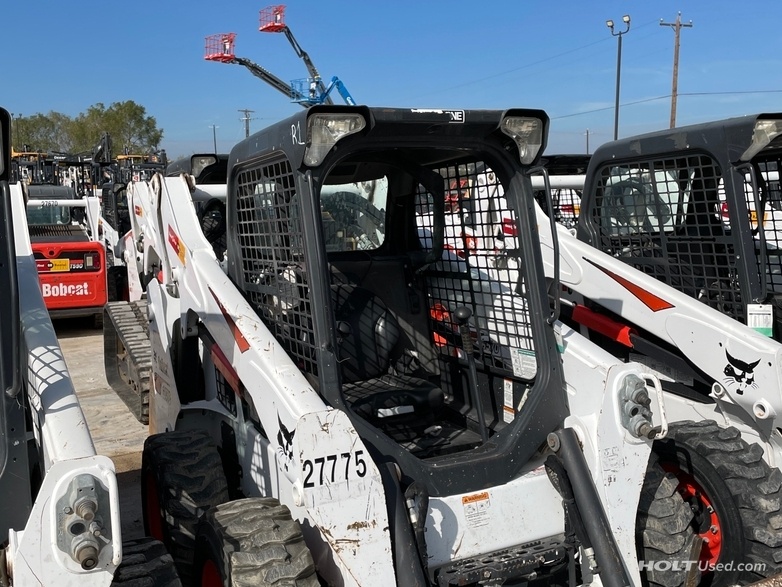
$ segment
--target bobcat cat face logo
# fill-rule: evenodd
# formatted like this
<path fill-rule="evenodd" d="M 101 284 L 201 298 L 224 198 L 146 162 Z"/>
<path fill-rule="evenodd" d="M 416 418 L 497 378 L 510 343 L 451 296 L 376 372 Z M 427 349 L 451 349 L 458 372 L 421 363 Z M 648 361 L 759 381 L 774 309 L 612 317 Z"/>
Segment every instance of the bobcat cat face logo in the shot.
<path fill-rule="evenodd" d="M 293 448 L 292 444 L 295 433 L 295 431 L 289 431 L 282 422 L 278 415 L 279 430 L 277 436 L 278 446 L 277 451 L 280 458 L 284 463 L 284 467 L 287 472 L 290 463 L 293 458 Z"/>
<path fill-rule="evenodd" d="M 747 388 L 751 387 L 756 388 L 754 371 L 755 367 L 760 363 L 760 359 L 754 362 L 748 363 L 733 357 L 726 351 L 728 363 L 723 372 L 726 377 L 724 381 L 728 385 L 737 385 L 735 390 L 738 395 L 742 395 Z"/>

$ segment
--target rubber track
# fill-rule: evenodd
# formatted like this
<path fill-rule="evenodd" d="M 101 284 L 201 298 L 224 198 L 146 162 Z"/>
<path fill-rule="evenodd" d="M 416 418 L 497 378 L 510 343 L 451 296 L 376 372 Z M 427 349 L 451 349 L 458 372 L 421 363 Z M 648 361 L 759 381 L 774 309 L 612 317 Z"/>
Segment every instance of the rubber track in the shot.
<path fill-rule="evenodd" d="M 147 300 L 132 302 L 111 302 L 105 305 L 105 313 L 109 320 L 104 326 L 104 357 L 107 381 L 138 420 L 143 424 L 149 424 L 149 391 L 152 366 L 152 352 L 150 340 L 147 313 Z M 117 338 L 126 349 L 123 372 L 129 377 L 129 382 L 121 374 L 119 360 L 116 352 Z"/>
<path fill-rule="evenodd" d="M 167 551 L 162 542 L 149 538 L 141 538 L 123 543 L 123 554 L 122 561 L 116 571 L 111 585 L 125 587 L 183 587 L 177 574 L 172 557 Z"/>

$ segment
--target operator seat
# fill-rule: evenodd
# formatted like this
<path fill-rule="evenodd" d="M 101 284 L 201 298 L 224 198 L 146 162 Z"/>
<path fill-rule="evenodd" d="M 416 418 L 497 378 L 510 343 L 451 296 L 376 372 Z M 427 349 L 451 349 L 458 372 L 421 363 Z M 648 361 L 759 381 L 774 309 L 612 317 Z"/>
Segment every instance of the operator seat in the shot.
<path fill-rule="evenodd" d="M 683 222 L 669 239 L 668 251 L 674 255 L 681 273 L 681 289 L 698 299 L 704 296 L 711 297 L 719 291 L 729 287 L 731 263 L 728 244 L 729 234 L 722 221 L 720 213 L 720 201 L 718 189 L 719 172 L 713 165 L 695 169 L 690 196 Z"/>
<path fill-rule="evenodd" d="M 338 341 L 338 356 L 341 368 L 344 396 L 355 413 L 372 422 L 429 421 L 437 414 L 444 404 L 444 393 L 440 388 L 425 379 L 409 375 L 390 372 L 392 353 L 397 345 L 400 335 L 400 325 L 384 303 L 369 290 L 350 284 L 334 284 L 332 288 L 332 299 L 335 310 Z"/>

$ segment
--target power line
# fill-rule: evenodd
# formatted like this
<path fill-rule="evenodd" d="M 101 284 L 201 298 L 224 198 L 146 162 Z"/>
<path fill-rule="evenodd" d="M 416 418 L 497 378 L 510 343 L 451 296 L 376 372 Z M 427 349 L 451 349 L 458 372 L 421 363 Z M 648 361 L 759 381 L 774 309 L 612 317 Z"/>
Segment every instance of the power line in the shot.
<path fill-rule="evenodd" d="M 679 96 L 687 97 L 706 96 L 729 95 L 769 94 L 775 94 L 782 93 L 782 89 L 774 90 L 761 90 L 739 91 L 709 92 L 694 92 L 680 93 Z M 567 118 L 611 110 L 613 110 L 614 106 L 607 106 L 600 108 L 574 113 L 556 116 L 552 116 L 551 120 Z M 621 104 L 621 106 L 630 106 L 671 98 L 670 94 L 666 95 L 638 100 Z"/>
<path fill-rule="evenodd" d="M 421 95 L 423 96 L 430 95 L 437 93 L 449 91 L 484 82 L 488 80 L 500 77 L 552 61 L 565 56 L 582 51 L 582 50 L 609 41 L 604 38 L 587 44 L 555 54 L 537 61 L 526 63 L 520 66 L 500 72 L 479 78 L 471 79 L 463 83 L 445 88 L 441 88 L 436 91 Z M 635 30 L 649 26 L 658 21 L 649 21 L 637 26 Z"/>

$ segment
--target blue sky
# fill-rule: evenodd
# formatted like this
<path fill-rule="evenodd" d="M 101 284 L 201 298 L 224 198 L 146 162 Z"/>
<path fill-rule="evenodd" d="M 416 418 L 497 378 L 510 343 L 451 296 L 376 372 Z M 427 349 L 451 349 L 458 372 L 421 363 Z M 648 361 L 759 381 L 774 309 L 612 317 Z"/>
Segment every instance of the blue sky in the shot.
<path fill-rule="evenodd" d="M 360 104 L 401 107 L 484 108 L 532 107 L 545 109 L 552 119 L 548 153 L 585 152 L 588 128 L 590 151 L 613 136 L 617 43 L 604 22 L 610 18 L 619 24 L 624 13 L 631 16 L 631 29 L 623 38 L 619 137 L 669 126 L 674 32 L 659 21 L 674 22 L 678 11 L 694 27 L 681 30 L 677 123 L 686 124 L 758 112 L 782 112 L 782 3 L 778 0 L 721 0 L 591 1 L 488 0 L 472 3 L 443 0 L 320 0 L 290 0 L 284 19 L 326 80 L 337 74 Z M 306 77 L 306 70 L 282 34 L 258 33 L 258 11 L 268 5 L 244 0 L 74 1 L 40 0 L 34 3 L 2 2 L 0 53 L 3 57 L 0 106 L 26 116 L 53 110 L 75 116 L 93 104 L 133 100 L 145 107 L 164 131 L 163 145 L 172 157 L 212 150 L 214 124 L 219 151 L 227 151 L 244 136 L 241 108 L 253 110 L 250 130 L 257 130 L 300 109 L 240 66 L 204 61 L 204 36 L 215 33 L 236 32 L 236 54 L 254 61 L 285 81 Z"/>

